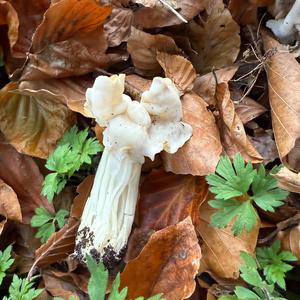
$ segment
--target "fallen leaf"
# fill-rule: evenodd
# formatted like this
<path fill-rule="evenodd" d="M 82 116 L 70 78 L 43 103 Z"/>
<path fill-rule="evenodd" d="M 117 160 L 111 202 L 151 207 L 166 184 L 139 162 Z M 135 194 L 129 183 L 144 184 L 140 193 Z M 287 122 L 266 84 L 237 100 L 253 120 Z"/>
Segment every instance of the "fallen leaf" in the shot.
<path fill-rule="evenodd" d="M 281 245 L 284 250 L 286 250 L 291 251 L 298 259 L 298 263 L 300 260 L 300 225 L 298 225 L 294 227 L 283 231 L 280 231 L 277 236 L 280 241 L 281 239 Z"/>
<path fill-rule="evenodd" d="M 106 41 L 102 24 L 111 11 L 111 7 L 98 5 L 94 0 L 62 0 L 52 4 L 45 14 L 42 22 L 39 26 L 34 34 L 28 62 L 23 72 L 21 80 L 39 80 L 51 77 L 55 78 L 86 74 L 97 68 L 101 68 L 107 66 L 110 61 L 109 56 L 105 54 L 107 47 Z"/>
<path fill-rule="evenodd" d="M 127 42 L 130 35 L 131 27 L 133 20 L 133 14 L 132 10 L 121 7 L 114 7 L 111 14 L 108 19 L 106 23 L 105 21 L 104 27 L 105 33 L 107 37 L 108 46 L 110 47 L 114 47 L 118 46 L 123 42 Z"/>
<path fill-rule="evenodd" d="M 264 30 L 262 37 L 263 37 L 264 47 L 266 52 L 273 51 L 266 63 L 266 67 L 268 79 L 269 95 L 271 109 L 273 130 L 280 158 L 287 167 L 298 172 L 300 171 L 300 153 L 299 149 L 300 143 L 300 91 L 299 87 L 300 79 L 300 67 L 298 61 L 280 44 L 266 32 Z"/>
<path fill-rule="evenodd" d="M 251 142 L 247 136 L 242 122 L 235 110 L 234 103 L 230 98 L 230 94 L 229 89 L 227 83 L 221 83 L 217 85 L 216 92 L 216 98 L 220 114 L 219 126 L 221 135 L 222 144 L 226 153 L 229 157 L 233 157 L 236 153 L 240 152 L 247 161 L 251 161 L 254 163 L 260 163 L 263 159 L 254 147 Z"/>
<path fill-rule="evenodd" d="M 31 93 L 36 92 L 46 92 L 48 96 L 52 98 L 56 101 L 59 100 L 66 105 L 73 111 L 78 112 L 87 117 L 92 117 L 88 111 L 84 109 L 84 104 L 86 100 L 86 89 L 92 86 L 94 81 L 93 77 L 89 75 L 84 75 L 82 76 L 70 77 L 66 78 L 56 79 L 39 80 L 29 81 L 22 81 L 19 86 L 20 91 L 27 91 Z"/>
<path fill-rule="evenodd" d="M 193 225 L 190 216 L 179 223 L 168 227 L 153 234 L 139 256 L 127 264 L 124 270 L 121 274 L 121 287 L 128 286 L 128 298 L 133 299 L 139 296 L 148 297 L 159 293 L 163 293 L 163 297 L 168 300 L 179 300 L 187 298 L 192 295 L 195 288 L 195 283 L 194 279 L 197 273 L 200 264 L 201 252 Z"/>
<path fill-rule="evenodd" d="M 183 113 L 183 121 L 189 124 L 193 127 L 193 135 L 176 153 L 170 154 L 163 152 L 162 154 L 165 170 L 179 174 L 189 174 L 203 176 L 214 171 L 222 151 L 222 146 L 220 141 L 218 129 L 213 114 L 207 109 L 207 105 L 203 99 L 194 93 L 190 92 L 185 94 L 182 99 Z"/>
<path fill-rule="evenodd" d="M 228 83 L 229 80 L 233 77 L 236 72 L 238 68 L 236 67 L 227 67 L 229 68 L 225 68 L 215 71 L 216 78 L 215 78 L 213 73 L 212 72 L 201 76 L 198 76 L 194 82 L 194 84 L 193 91 L 205 100 L 206 103 L 213 106 L 216 106 L 216 102 L 215 95 L 216 91 L 217 83 Z M 216 83 L 216 79 L 217 77 L 217 81 Z"/>
<path fill-rule="evenodd" d="M 208 192 L 208 187 L 206 181 L 202 178 L 190 176 L 176 175 L 172 173 L 154 169 L 143 181 L 140 188 L 140 196 L 137 211 L 137 226 L 133 231 L 130 237 L 126 254 L 126 260 L 131 260 L 137 256 L 153 232 L 166 228 L 167 226 L 174 225 L 190 216 L 194 225 L 196 225 L 199 219 L 198 208 L 205 199 Z"/>
<path fill-rule="evenodd" d="M 140 76 L 135 74 L 130 74 L 132 75 L 127 75 L 125 78 L 125 93 L 131 96 L 133 98 L 131 99 L 140 100 L 141 98 L 141 96 L 144 91 L 149 90 L 151 85 L 152 81 L 144 78 Z"/>
<path fill-rule="evenodd" d="M 165 5 L 160 1 L 156 0 L 151 3 L 150 7 L 143 7 L 137 10 L 134 15 L 134 22 L 138 25 L 144 28 L 164 27 L 169 26 L 176 25 L 184 22 L 179 18 Z M 179 12 L 179 13 L 184 19 L 188 21 L 192 19 L 202 11 L 204 10 L 205 6 L 205 1 L 181 0 L 165 0 L 172 8 Z M 142 1 L 135 1 L 140 3 Z M 147 6 L 147 4 L 143 1 Z"/>
<path fill-rule="evenodd" d="M 208 18 L 199 25 L 194 21 L 189 23 L 186 35 L 189 37 L 192 47 L 195 51 L 188 53 L 195 68 L 201 74 L 210 72 L 214 69 L 222 68 L 230 65 L 235 61 L 240 50 L 240 37 L 239 33 L 240 29 L 237 23 L 233 19 L 228 9 L 224 7 L 222 0 L 218 0 L 211 3 L 210 9 L 207 9 L 208 13 Z"/>
<path fill-rule="evenodd" d="M 196 72 L 191 62 L 182 56 L 176 55 L 171 55 L 167 53 L 162 52 L 158 52 L 156 57 L 159 63 L 163 69 L 166 77 L 170 78 L 174 83 L 178 90 L 180 91 L 181 95 L 188 91 L 190 91 L 193 87 L 193 83 L 196 77 Z"/>
<path fill-rule="evenodd" d="M 259 224 L 249 233 L 244 231 L 241 235 L 234 237 L 231 231 L 230 226 L 224 229 L 213 228 L 210 224 L 209 225 L 211 216 L 216 210 L 210 207 L 206 201 L 200 208 L 200 223 L 196 228 L 203 241 L 201 247 L 203 256 L 202 259 L 203 263 L 207 266 L 207 271 L 213 272 L 217 277 L 236 279 L 239 277 L 239 268 L 241 264 L 240 251 L 245 251 L 253 255 L 256 246 L 259 229 Z"/>
<path fill-rule="evenodd" d="M 75 244 L 75 238 L 77 231 L 79 223 L 75 218 L 69 218 L 68 223 L 61 229 L 57 232 L 52 235 L 48 241 L 39 248 L 36 252 L 36 258 L 32 268 L 33 270 L 37 266 L 44 267 L 48 266 L 53 263 L 60 261 L 65 258 L 69 255 L 73 253 L 74 248 Z"/>
<path fill-rule="evenodd" d="M 279 172 L 275 174 L 278 184 L 278 186 L 285 190 L 296 193 L 300 193 L 300 173 L 295 173 L 285 167 L 283 167 Z"/>
<path fill-rule="evenodd" d="M 54 150 L 57 141 L 61 138 L 65 131 L 73 125 L 75 120 L 74 114 L 65 106 L 58 101 L 54 102 L 52 97 L 47 97 L 47 93 L 43 91 L 32 93 L 17 90 L 17 83 L 11 82 L 0 91 L 0 129 L 6 138 L 18 151 L 32 156 L 36 156 L 42 158 L 47 158 L 50 153 Z"/>
<path fill-rule="evenodd" d="M 151 76 L 158 75 L 163 70 L 156 59 L 157 51 L 165 52 L 171 54 L 180 54 L 180 49 L 176 45 L 174 41 L 171 37 L 161 34 L 153 35 L 142 31 L 132 27 L 130 36 L 128 40 L 127 47 L 128 51 L 131 56 L 136 72 L 141 75 Z"/>
<path fill-rule="evenodd" d="M 53 206 L 48 201 L 45 197 L 41 196 L 41 190 L 43 178 L 37 165 L 31 157 L 19 153 L 9 144 L 0 143 L 0 178 L 14 190 L 18 197 L 22 212 L 23 222 L 29 223 L 33 215 L 36 208 L 43 206 L 51 212 L 54 212 Z"/>

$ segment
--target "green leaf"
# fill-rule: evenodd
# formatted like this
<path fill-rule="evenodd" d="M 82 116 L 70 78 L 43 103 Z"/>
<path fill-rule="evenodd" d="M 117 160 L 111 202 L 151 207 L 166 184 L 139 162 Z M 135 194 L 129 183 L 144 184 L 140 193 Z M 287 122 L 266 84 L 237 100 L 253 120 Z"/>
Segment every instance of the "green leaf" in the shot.
<path fill-rule="evenodd" d="M 6 275 L 6 272 L 10 267 L 13 264 L 14 260 L 11 256 L 12 247 L 10 244 L 4 251 L 0 251 L 0 285 L 1 285 L 3 280 Z"/>
<path fill-rule="evenodd" d="M 58 174 L 56 173 L 50 173 L 52 174 L 48 174 L 45 178 L 42 187 L 42 195 L 46 197 L 51 203 L 53 199 L 55 194 L 58 189 L 59 180 L 58 179 Z"/>
<path fill-rule="evenodd" d="M 60 209 L 56 214 L 55 216 L 55 220 L 57 221 L 59 228 L 62 228 L 65 224 L 66 220 L 66 216 L 67 218 L 69 214 L 69 211 L 64 209 Z"/>
<path fill-rule="evenodd" d="M 266 300 L 260 297 L 256 294 L 250 290 L 246 288 L 241 286 L 237 286 L 235 289 L 235 293 L 237 296 L 239 300 Z"/>
<path fill-rule="evenodd" d="M 230 159 L 226 156 L 222 156 L 217 166 L 216 170 L 216 174 L 210 174 L 205 177 L 210 186 L 210 191 L 216 195 L 216 199 L 224 199 L 226 200 L 235 197 L 244 195 L 248 191 L 251 184 L 256 173 L 251 163 L 246 164 L 242 156 L 238 153 L 235 157 L 232 165 Z"/>
<path fill-rule="evenodd" d="M 52 223 L 47 223 L 41 226 L 38 230 L 35 236 L 36 237 L 40 239 L 42 243 L 45 243 L 51 236 L 55 231 L 55 227 L 54 222 L 50 222 Z"/>
<path fill-rule="evenodd" d="M 218 228 L 224 228 L 230 223 L 232 219 L 235 219 L 232 229 L 232 231 L 235 236 L 241 233 L 244 229 L 249 232 L 250 232 L 256 223 L 258 218 L 257 213 L 250 200 L 244 202 L 240 202 L 236 200 L 222 200 L 212 200 L 208 202 L 211 207 L 219 209 L 218 213 L 213 214 L 211 218 L 211 225 Z"/>
<path fill-rule="evenodd" d="M 43 207 L 42 207 L 35 209 L 35 215 L 32 217 L 31 222 L 31 226 L 34 227 L 39 227 L 52 220 L 53 220 L 54 216 L 54 215 L 49 212 L 48 210 Z"/>
<path fill-rule="evenodd" d="M 293 267 L 284 261 L 297 261 L 297 257 L 292 254 L 291 252 L 287 251 L 280 251 L 280 241 L 276 240 L 270 247 L 263 247 L 257 248 L 256 253 L 259 263 L 263 269 L 263 272 L 268 282 L 278 284 L 282 289 L 286 288 L 285 280 L 285 276 L 286 272 L 290 271 Z"/>
<path fill-rule="evenodd" d="M 12 300 L 32 300 L 39 296 L 43 289 L 37 289 L 33 288 L 34 282 L 30 281 L 26 278 L 22 279 L 20 278 L 16 275 L 14 275 L 13 278 L 12 282 L 9 288 L 9 297 L 3 299 Z"/>
<path fill-rule="evenodd" d="M 222 295 L 222 296 L 217 299 L 220 300 L 240 300 L 236 297 L 238 296 L 232 295 Z"/>
<path fill-rule="evenodd" d="M 124 300 L 126 298 L 127 294 L 127 287 L 123 288 L 120 293 L 118 290 L 120 285 L 120 274 L 118 273 L 113 283 L 111 290 L 111 292 L 108 299 L 111 300 Z"/>
<path fill-rule="evenodd" d="M 108 271 L 107 271 L 102 263 L 97 264 L 90 256 L 87 256 L 86 259 L 87 266 L 91 276 L 88 283 L 88 292 L 90 299 L 91 300 L 103 300 L 105 299 L 105 295 L 108 282 Z"/>
<path fill-rule="evenodd" d="M 277 186 L 277 182 L 276 178 L 272 174 L 276 173 L 277 167 L 273 168 L 270 173 L 266 173 L 266 171 L 263 165 L 261 165 L 257 173 L 254 178 L 252 185 L 253 196 L 251 197 L 260 208 L 266 211 L 274 212 L 274 207 L 278 207 L 284 204 L 283 200 L 288 196 L 288 192 L 281 189 Z"/>

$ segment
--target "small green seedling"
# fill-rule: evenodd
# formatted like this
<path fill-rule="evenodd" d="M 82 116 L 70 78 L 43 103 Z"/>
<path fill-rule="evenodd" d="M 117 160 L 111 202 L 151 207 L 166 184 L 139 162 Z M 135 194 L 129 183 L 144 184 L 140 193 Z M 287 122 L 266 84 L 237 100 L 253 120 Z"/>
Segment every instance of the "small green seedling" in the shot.
<path fill-rule="evenodd" d="M 88 129 L 81 131 L 74 127 L 67 131 L 63 137 L 58 143 L 56 149 L 49 156 L 45 165 L 47 169 L 53 171 L 53 173 L 48 174 L 43 182 L 42 195 L 46 196 L 51 203 L 55 195 L 61 192 L 70 178 L 74 173 L 80 169 L 83 164 L 92 164 L 91 156 L 103 150 L 103 146 L 98 142 L 96 138 L 88 138 Z"/>
<path fill-rule="evenodd" d="M 242 251 L 241 253 L 241 257 L 244 262 L 240 268 L 240 275 L 243 280 L 248 284 L 248 287 L 240 286 L 236 286 L 234 290 L 234 295 L 224 295 L 219 298 L 219 300 L 285 300 L 275 289 L 274 283 L 266 278 L 264 279 L 260 274 L 260 268 L 257 263 L 256 259 L 249 254 Z"/>
<path fill-rule="evenodd" d="M 66 217 L 68 217 L 69 213 L 66 209 L 61 209 L 55 214 L 50 213 L 48 210 L 43 207 L 42 207 L 35 209 L 35 215 L 32 217 L 31 222 L 31 226 L 39 228 L 35 236 L 35 237 L 39 238 L 42 243 L 45 243 L 56 230 L 61 228 L 65 225 Z"/>
<path fill-rule="evenodd" d="M 1 286 L 2 282 L 6 275 L 6 272 L 10 267 L 13 264 L 14 260 L 11 256 L 12 246 L 8 246 L 4 251 L 0 251 L 0 284 Z"/>
<path fill-rule="evenodd" d="M 293 253 L 289 251 L 280 251 L 281 249 L 280 241 L 276 240 L 270 247 L 263 247 L 257 248 L 256 253 L 257 258 L 260 265 L 263 269 L 263 273 L 267 280 L 267 281 L 278 285 L 281 289 L 286 289 L 285 278 L 286 272 L 290 271 L 294 267 L 286 262 L 290 262 L 297 261 L 297 257 Z"/>
<path fill-rule="evenodd" d="M 219 210 L 211 216 L 211 226 L 219 228 L 225 228 L 233 220 L 232 232 L 235 236 L 240 234 L 245 229 L 249 233 L 258 221 L 258 215 L 254 203 L 264 211 L 274 212 L 274 208 L 278 207 L 284 204 L 283 200 L 288 196 L 288 192 L 281 189 L 277 186 L 277 180 L 273 175 L 279 171 L 280 167 L 274 167 L 268 174 L 262 164 L 258 170 L 254 169 L 251 163 L 246 164 L 242 156 L 239 153 L 234 157 L 233 164 L 227 156 L 223 156 L 218 163 L 215 174 L 210 174 L 205 177 L 210 187 L 210 191 L 215 194 L 215 199 L 210 201 L 208 205 Z"/>
<path fill-rule="evenodd" d="M 9 288 L 9 297 L 5 296 L 2 300 L 32 300 L 38 297 L 43 290 L 44 289 L 36 289 L 33 287 L 34 283 L 33 281 L 36 277 L 34 278 L 30 281 L 26 278 L 23 279 L 18 277 L 19 276 L 15 275 L 14 274 L 12 282 Z"/>
<path fill-rule="evenodd" d="M 91 300 L 104 300 L 108 283 L 108 272 L 102 263 L 97 264 L 92 258 L 88 256 L 86 260 L 88 269 L 91 274 L 88 284 L 88 293 Z M 120 291 L 119 292 L 120 282 L 120 274 L 118 273 L 112 285 L 111 291 L 109 297 L 108 295 L 108 300 L 122 300 L 126 299 L 127 293 L 127 286 Z M 147 300 L 163 300 L 159 294 L 146 299 Z M 144 297 L 139 297 L 134 300 L 144 300 Z"/>

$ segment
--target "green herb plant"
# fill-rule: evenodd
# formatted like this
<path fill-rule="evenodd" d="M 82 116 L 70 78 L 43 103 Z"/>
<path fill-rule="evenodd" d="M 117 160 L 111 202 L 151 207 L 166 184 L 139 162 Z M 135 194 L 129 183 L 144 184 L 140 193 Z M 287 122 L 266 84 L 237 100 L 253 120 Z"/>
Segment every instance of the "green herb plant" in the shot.
<path fill-rule="evenodd" d="M 13 264 L 14 260 L 11 256 L 12 246 L 8 246 L 4 251 L 0 251 L 0 284 L 1 286 L 2 282 L 6 275 L 6 272 L 10 267 Z"/>
<path fill-rule="evenodd" d="M 43 207 L 42 207 L 35 209 L 35 215 L 32 217 L 31 222 L 31 226 L 34 227 L 38 228 L 38 230 L 35 236 L 35 237 L 39 238 L 42 243 L 45 243 L 56 230 L 62 228 L 64 225 L 69 214 L 69 211 L 65 210 L 66 209 L 61 209 L 55 214 L 53 214 Z"/>
<path fill-rule="evenodd" d="M 219 300 L 286 300 L 275 290 L 276 284 L 285 290 L 285 273 L 293 268 L 292 266 L 283 261 L 295 261 L 296 257 L 289 251 L 280 251 L 280 241 L 275 241 L 271 247 L 263 247 L 257 249 L 257 260 L 249 254 L 242 251 L 240 255 L 244 263 L 240 266 L 240 276 L 248 285 L 248 287 L 240 286 L 235 286 L 234 295 L 224 295 L 219 298 Z"/>
<path fill-rule="evenodd" d="M 53 199 L 55 194 L 57 194 L 61 192 L 70 178 L 74 175 L 74 173 L 80 169 L 83 164 L 92 164 L 91 156 L 92 156 L 103 150 L 103 146 L 98 142 L 96 138 L 88 138 L 88 128 L 79 132 L 77 127 L 73 127 L 65 133 L 62 139 L 58 143 L 56 148 L 49 156 L 45 165 L 47 169 L 53 171 L 53 173 L 48 174 L 43 182 L 42 195 L 46 196 L 50 203 Z"/>
<path fill-rule="evenodd" d="M 215 199 L 208 201 L 210 206 L 219 210 L 211 216 L 211 226 L 219 228 L 225 228 L 233 220 L 232 231 L 235 236 L 240 234 L 244 229 L 250 232 L 259 219 L 254 203 L 263 210 L 269 212 L 274 212 L 274 208 L 283 205 L 283 200 L 288 196 L 288 192 L 281 189 L 277 186 L 277 180 L 273 175 L 279 171 L 280 167 L 276 166 L 268 173 L 261 164 L 258 170 L 254 169 L 251 163 L 245 163 L 243 157 L 239 153 L 233 158 L 233 164 L 227 156 L 223 156 L 218 163 L 215 174 L 210 174 L 205 177 L 210 187 L 210 191 L 215 194 Z"/>

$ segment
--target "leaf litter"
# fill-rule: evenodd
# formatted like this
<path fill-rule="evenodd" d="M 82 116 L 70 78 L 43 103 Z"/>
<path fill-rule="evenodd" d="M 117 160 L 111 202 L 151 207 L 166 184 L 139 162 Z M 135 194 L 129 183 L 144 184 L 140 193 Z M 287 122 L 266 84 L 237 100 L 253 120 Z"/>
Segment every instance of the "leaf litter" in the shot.
<path fill-rule="evenodd" d="M 208 300 L 224 299 L 300 299 L 299 279 L 300 241 L 299 195 L 300 188 L 300 107 L 299 25 L 292 20 L 288 29 L 279 20 L 291 18 L 298 8 L 297 1 L 261 0 L 199 1 L 153 0 L 149 1 L 109 0 L 29 0 L 0 0 L 1 55 L 0 78 L 0 261 L 1 295 L 7 299 L 45 300 L 52 299 L 105 299 L 117 300 L 126 299 Z M 152 141 L 144 140 L 144 149 L 154 149 L 162 142 L 164 150 L 142 164 L 136 192 L 137 203 L 130 215 L 131 222 L 127 244 L 113 261 L 95 254 L 79 260 L 76 254 L 79 248 L 94 242 L 96 234 L 82 238 L 77 232 L 98 181 L 96 173 L 100 161 L 106 159 L 101 146 L 108 147 L 107 132 L 114 120 L 107 119 L 100 125 L 89 110 L 86 91 L 93 86 L 96 78 L 115 81 L 119 74 L 125 74 L 122 97 L 129 107 L 125 119 L 144 127 L 147 122 L 141 117 L 150 114 L 152 127 L 144 129 Z M 191 127 L 193 136 L 176 151 L 170 151 L 171 125 L 166 131 L 166 119 L 177 111 L 174 105 L 170 111 L 155 111 L 160 100 L 165 104 L 172 98 L 166 91 L 174 88 L 182 111 L 177 120 Z M 118 205 L 103 205 L 101 215 L 111 215 L 107 223 L 118 224 L 127 216 L 120 201 Z M 109 85 L 103 85 L 96 97 L 99 113 L 105 115 Z M 157 76 L 171 79 L 151 100 L 153 107 L 148 104 L 152 86 Z M 126 122 L 112 134 L 121 140 L 131 129 Z M 124 113 L 116 103 L 111 115 Z M 158 133 L 167 137 L 167 141 L 152 138 Z M 105 250 L 108 256 L 117 254 L 110 248 Z M 118 85 L 112 91 L 117 102 Z M 117 182 L 106 183 L 113 189 Z M 128 102 L 128 96 L 137 101 Z M 67 134 L 76 131 L 73 137 Z"/>

